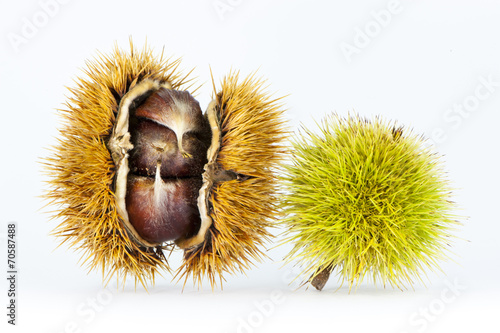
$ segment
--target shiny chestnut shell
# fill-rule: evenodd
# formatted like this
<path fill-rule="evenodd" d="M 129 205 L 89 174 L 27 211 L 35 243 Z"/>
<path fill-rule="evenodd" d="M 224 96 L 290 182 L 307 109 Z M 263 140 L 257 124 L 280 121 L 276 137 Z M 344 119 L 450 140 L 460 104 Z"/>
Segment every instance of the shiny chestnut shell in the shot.
<path fill-rule="evenodd" d="M 121 202 L 122 213 L 125 225 L 138 242 L 148 246 L 189 238 L 197 234 L 200 228 L 201 220 L 198 205 L 199 192 L 203 184 L 203 173 L 207 160 L 207 151 L 211 142 L 211 134 L 209 122 L 202 112 L 198 103 L 188 92 L 169 89 L 168 84 L 146 81 L 129 91 L 120 104 L 117 120 L 109 146 L 118 169 L 116 180 L 118 202 Z"/>

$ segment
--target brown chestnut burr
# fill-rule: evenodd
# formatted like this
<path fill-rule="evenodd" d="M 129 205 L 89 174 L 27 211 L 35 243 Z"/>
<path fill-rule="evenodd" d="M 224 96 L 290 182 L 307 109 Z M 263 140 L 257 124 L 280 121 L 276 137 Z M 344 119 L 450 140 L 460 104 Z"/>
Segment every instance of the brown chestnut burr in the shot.
<path fill-rule="evenodd" d="M 82 251 L 82 260 L 93 270 L 101 271 L 106 284 L 113 275 L 123 284 L 129 275 L 145 287 L 155 282 L 155 277 L 162 271 L 172 272 L 178 280 L 191 278 L 199 285 L 206 277 L 212 287 L 224 281 L 224 275 L 243 272 L 265 256 L 264 250 L 272 235 L 269 230 L 280 217 L 279 173 L 283 161 L 289 153 L 286 142 L 289 134 L 284 116 L 283 101 L 267 92 L 267 83 L 253 73 L 243 78 L 238 71 L 232 71 L 222 79 L 218 89 L 214 80 L 212 99 L 202 112 L 199 104 L 187 90 L 195 84 L 189 74 L 181 74 L 180 61 L 158 55 L 147 44 L 141 51 L 130 41 L 130 51 L 116 47 L 109 55 L 101 55 L 87 64 L 84 75 L 76 80 L 76 87 L 70 89 L 70 97 L 61 113 L 64 124 L 50 157 L 45 158 L 44 167 L 50 178 L 44 197 L 54 206 L 53 217 L 62 220 L 53 233 L 73 249 Z M 183 259 L 174 274 L 164 252 L 178 249 L 183 252 Z"/>

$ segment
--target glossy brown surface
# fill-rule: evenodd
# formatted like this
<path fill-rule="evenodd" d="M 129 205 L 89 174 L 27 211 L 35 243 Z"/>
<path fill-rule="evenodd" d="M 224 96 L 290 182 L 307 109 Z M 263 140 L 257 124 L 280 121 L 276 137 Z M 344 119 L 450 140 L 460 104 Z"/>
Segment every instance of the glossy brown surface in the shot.
<path fill-rule="evenodd" d="M 129 153 L 129 164 L 130 170 L 127 181 L 126 205 L 130 223 L 142 238 L 153 243 L 160 243 L 177 240 L 182 237 L 189 237 L 197 233 L 201 223 L 197 205 L 198 192 L 202 185 L 202 175 L 204 166 L 207 162 L 207 152 L 211 137 L 209 126 L 201 111 L 198 103 L 189 93 L 162 88 L 149 96 L 145 101 L 129 114 L 129 130 L 134 148 Z M 156 175 L 159 169 L 159 177 Z"/>
<path fill-rule="evenodd" d="M 148 177 L 141 177 L 131 175 L 128 180 L 126 203 L 130 221 L 138 233 L 149 242 L 158 243 L 175 240 L 181 237 L 189 237 L 196 233 L 200 225 L 200 219 L 197 204 L 198 191 L 202 182 L 201 177 L 197 178 L 171 179 L 164 182 L 159 186 L 155 186 L 155 179 Z"/>
<path fill-rule="evenodd" d="M 207 144 L 200 140 L 197 136 L 190 133 L 184 134 L 183 146 L 186 151 L 191 154 L 191 158 L 184 158 L 178 148 L 176 136 L 172 130 L 166 127 L 147 119 L 139 119 L 131 124 L 132 144 L 135 146 L 131 153 L 130 160 L 130 168 L 132 173 L 147 176 L 155 176 L 157 161 L 161 161 L 161 176 L 165 178 L 174 177 L 181 177 L 200 176 L 207 161 L 206 154 L 207 148 Z"/>

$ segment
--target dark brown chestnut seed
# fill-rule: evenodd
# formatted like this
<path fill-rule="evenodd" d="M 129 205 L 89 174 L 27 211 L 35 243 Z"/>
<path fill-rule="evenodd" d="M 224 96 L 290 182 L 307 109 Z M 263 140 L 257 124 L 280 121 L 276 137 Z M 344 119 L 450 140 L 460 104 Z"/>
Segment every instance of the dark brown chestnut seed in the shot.
<path fill-rule="evenodd" d="M 201 176 L 203 168 L 207 161 L 206 153 L 208 148 L 207 144 L 189 133 L 183 134 L 183 145 L 184 149 L 191 157 L 185 158 L 179 149 L 175 132 L 170 129 L 151 120 L 143 118 L 131 122 L 130 130 L 131 132 L 131 141 L 135 148 L 130 153 L 130 168 L 132 173 L 147 176 L 154 176 L 156 172 L 157 161 L 161 161 L 161 176 L 165 178 L 174 177 L 180 177 Z"/>
<path fill-rule="evenodd" d="M 153 246 L 172 241 L 188 239 L 198 233 L 201 223 L 198 201 L 199 192 L 203 184 L 202 176 L 207 159 L 207 153 L 212 137 L 209 122 L 203 114 L 197 101 L 186 91 L 171 90 L 168 84 L 146 81 L 132 89 L 121 101 L 110 145 L 114 161 L 118 165 L 115 183 L 117 199 L 125 226 L 138 242 L 147 246 Z"/>
<path fill-rule="evenodd" d="M 197 177 L 176 179 L 171 178 L 164 181 L 158 174 L 155 178 L 147 177 L 129 176 L 126 203 L 130 222 L 141 236 L 146 240 L 152 243 L 160 243 L 193 236 L 198 231 L 200 224 L 200 217 L 197 205 L 198 192 L 202 184 L 202 177 Z"/>

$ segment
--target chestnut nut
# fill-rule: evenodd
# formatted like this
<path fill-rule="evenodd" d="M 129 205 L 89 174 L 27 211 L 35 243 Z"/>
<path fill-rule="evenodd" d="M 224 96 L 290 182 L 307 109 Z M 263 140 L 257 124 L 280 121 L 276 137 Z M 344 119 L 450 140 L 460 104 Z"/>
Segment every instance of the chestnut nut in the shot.
<path fill-rule="evenodd" d="M 180 239 L 187 239 L 197 234 L 200 228 L 201 222 L 198 206 L 198 196 L 203 183 L 202 175 L 207 159 L 207 151 L 211 143 L 211 133 L 209 121 L 203 114 L 198 103 L 188 92 L 170 89 L 168 84 L 159 85 L 154 82 L 146 81 L 138 85 L 127 94 L 120 105 L 113 135 L 110 141 L 110 149 L 119 167 L 116 179 L 117 193 L 122 192 L 124 196 L 121 201 L 127 220 L 126 225 L 140 243 L 159 244 Z M 122 140 L 117 149 L 116 142 Z"/>

